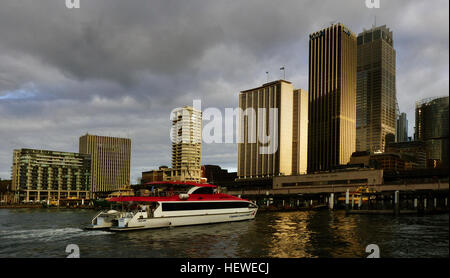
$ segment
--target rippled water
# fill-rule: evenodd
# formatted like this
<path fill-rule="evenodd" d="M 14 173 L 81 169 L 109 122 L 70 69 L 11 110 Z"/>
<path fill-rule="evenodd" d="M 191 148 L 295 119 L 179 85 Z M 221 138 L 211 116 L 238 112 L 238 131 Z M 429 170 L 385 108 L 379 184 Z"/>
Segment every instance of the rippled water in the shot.
<path fill-rule="evenodd" d="M 229 258 L 252 257 L 278 257 L 287 258 L 332 257 L 336 258 L 349 257 L 366 257 L 365 247 L 369 244 L 378 244 L 381 257 L 449 257 L 449 215 L 407 216 L 355 215 L 347 216 L 341 211 L 259 213 L 253 221 L 146 230 L 121 233 L 105 231 L 87 231 L 82 229 L 97 212 L 92 210 L 34 209 L 1 209 L 0 214 L 0 257 L 64 257 L 68 255 L 65 251 L 68 244 L 78 244 L 81 257 L 173 257 L 208 258 L 225 257 Z"/>

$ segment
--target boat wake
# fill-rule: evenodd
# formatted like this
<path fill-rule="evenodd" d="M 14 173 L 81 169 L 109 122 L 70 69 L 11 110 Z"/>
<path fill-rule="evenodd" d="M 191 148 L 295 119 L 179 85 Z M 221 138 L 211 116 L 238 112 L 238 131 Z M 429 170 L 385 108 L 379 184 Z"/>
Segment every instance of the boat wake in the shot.
<path fill-rule="evenodd" d="M 62 228 L 58 229 L 33 229 L 29 230 L 7 231 L 2 231 L 0 234 L 0 238 L 5 239 L 32 240 L 47 241 L 64 240 L 69 238 L 89 236 L 105 235 L 112 234 L 112 232 L 104 231 L 86 231 L 82 229 L 78 228 Z"/>

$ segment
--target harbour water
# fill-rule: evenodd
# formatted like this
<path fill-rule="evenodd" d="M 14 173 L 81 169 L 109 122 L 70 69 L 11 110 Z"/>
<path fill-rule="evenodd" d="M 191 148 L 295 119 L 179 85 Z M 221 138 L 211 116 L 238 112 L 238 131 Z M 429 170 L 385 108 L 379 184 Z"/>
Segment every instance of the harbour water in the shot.
<path fill-rule="evenodd" d="M 366 245 L 375 244 L 379 246 L 381 257 L 398 258 L 449 258 L 449 214 L 419 216 L 413 215 L 388 216 L 384 215 L 347 215 L 342 211 L 272 212 L 258 213 L 256 219 L 251 221 L 149 230 L 120 233 L 105 231 L 88 231 L 82 229 L 98 211 L 93 210 L 45 209 L 0 209 L 0 257 L 6 258 L 15 257 L 35 258 L 67 257 L 66 248 L 68 244 L 76 244 L 79 248 L 81 258 L 96 257 L 118 258 L 123 257 L 178 258 L 312 258 L 367 258 Z"/>

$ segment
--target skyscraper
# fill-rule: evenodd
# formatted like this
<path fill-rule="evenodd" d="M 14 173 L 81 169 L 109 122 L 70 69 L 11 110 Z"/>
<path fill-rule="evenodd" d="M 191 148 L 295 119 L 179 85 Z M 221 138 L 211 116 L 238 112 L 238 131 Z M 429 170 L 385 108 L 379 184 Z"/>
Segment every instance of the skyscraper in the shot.
<path fill-rule="evenodd" d="M 305 163 L 307 156 L 307 92 L 300 89 L 294 91 L 291 81 L 279 80 L 264 84 L 256 88 L 240 92 L 239 99 L 239 106 L 240 110 L 239 119 L 242 128 L 240 135 L 242 141 L 238 143 L 238 180 L 265 179 L 280 175 L 289 175 L 302 173 L 306 171 Z"/>
<path fill-rule="evenodd" d="M 397 121 L 396 130 L 396 134 L 397 142 L 407 142 L 408 140 L 408 125 L 407 114 L 405 113 L 401 113 L 398 118 Z"/>
<path fill-rule="evenodd" d="M 355 150 L 356 138 L 356 79 L 357 55 L 356 35 L 343 25 L 338 23 L 310 35 L 309 48 L 309 120 L 308 143 L 308 172 L 312 172 L 330 169 L 334 166 L 348 163 L 352 154 Z"/>
<path fill-rule="evenodd" d="M 171 180 L 178 181 L 191 181 L 200 182 L 201 176 L 201 158 L 202 124 L 202 112 L 190 106 L 183 106 L 185 107 L 174 110 L 171 115 L 172 123 L 171 137 L 172 139 L 172 167 Z"/>
<path fill-rule="evenodd" d="M 395 83 L 396 77 L 396 53 L 393 47 L 393 33 L 385 26 L 374 27 L 359 34 L 357 40 L 358 47 L 357 62 L 357 102 L 356 147 L 357 151 L 384 152 L 386 144 L 395 140 L 396 128 L 396 87 Z"/>
<path fill-rule="evenodd" d="M 91 154 L 92 190 L 95 196 L 105 195 L 109 192 L 115 191 L 130 185 L 131 143 L 131 139 L 92 135 L 87 134 L 79 138 L 79 152 L 82 154 Z"/>
<path fill-rule="evenodd" d="M 449 163 L 449 97 L 437 97 L 429 98 L 416 102 L 416 130 L 415 139 L 421 141 L 425 142 L 427 161 L 427 166 L 432 168 L 440 166 L 448 167 Z"/>

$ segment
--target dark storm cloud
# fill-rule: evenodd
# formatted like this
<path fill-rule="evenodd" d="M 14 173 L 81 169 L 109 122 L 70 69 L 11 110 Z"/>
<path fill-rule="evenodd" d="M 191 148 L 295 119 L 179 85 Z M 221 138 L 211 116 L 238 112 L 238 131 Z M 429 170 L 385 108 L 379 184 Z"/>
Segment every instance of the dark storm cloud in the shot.
<path fill-rule="evenodd" d="M 308 89 L 308 35 L 336 21 L 342 22 L 356 33 L 371 27 L 376 15 L 378 25 L 387 25 L 394 33 L 395 47 L 397 51 L 397 92 L 401 111 L 408 113 L 411 133 L 414 123 L 414 105 L 416 100 L 430 96 L 448 94 L 448 1 L 381 1 L 381 9 L 366 9 L 364 0 L 335 1 L 265 0 L 228 1 L 172 0 L 147 1 L 141 0 L 81 0 L 81 8 L 69 10 L 65 7 L 64 0 L 2 0 L 0 6 L 0 178 L 9 178 L 13 149 L 27 147 L 74 151 L 78 151 L 78 137 L 86 132 L 103 135 L 131 137 L 133 143 L 132 166 L 133 181 L 138 177 L 140 171 L 154 168 L 161 164 L 170 165 L 169 114 L 173 108 L 191 104 L 193 99 L 201 99 L 203 107 L 236 107 L 238 91 L 257 86 L 266 81 L 266 71 L 270 71 L 270 79 L 281 78 L 280 66 L 286 66 L 286 77 L 298 88 Z M 213 144 L 203 146 L 203 163 L 218 164 L 231 168 L 236 168 L 236 144 L 221 145 Z"/>

